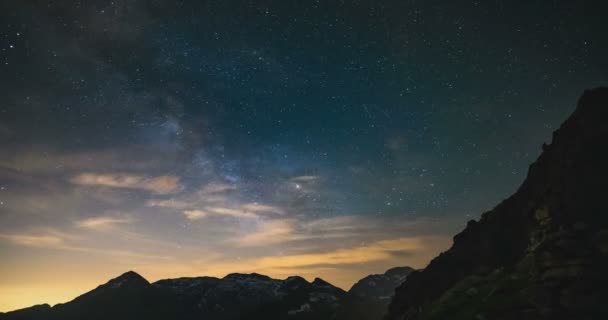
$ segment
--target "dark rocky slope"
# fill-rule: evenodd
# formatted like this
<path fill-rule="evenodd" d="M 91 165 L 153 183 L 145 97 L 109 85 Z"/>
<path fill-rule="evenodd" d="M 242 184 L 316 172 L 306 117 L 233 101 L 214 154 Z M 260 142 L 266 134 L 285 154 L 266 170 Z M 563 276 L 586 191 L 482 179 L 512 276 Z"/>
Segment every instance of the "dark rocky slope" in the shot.
<path fill-rule="evenodd" d="M 608 88 L 599 88 L 584 92 L 575 111 L 554 134 L 551 145 L 543 145 L 543 153 L 530 167 L 527 177 L 516 193 L 490 211 L 483 214 L 479 221 L 470 221 L 462 232 L 454 237 L 453 246 L 433 260 L 424 270 L 412 273 L 397 291 L 385 319 L 608 319 L 608 308 L 601 303 L 608 294 L 608 206 L 604 197 L 608 191 Z"/>

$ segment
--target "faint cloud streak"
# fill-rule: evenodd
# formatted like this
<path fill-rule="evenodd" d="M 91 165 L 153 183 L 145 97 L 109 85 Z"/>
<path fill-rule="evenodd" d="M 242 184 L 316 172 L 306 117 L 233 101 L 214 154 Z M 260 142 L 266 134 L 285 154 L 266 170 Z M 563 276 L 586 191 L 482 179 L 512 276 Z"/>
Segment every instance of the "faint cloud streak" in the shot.
<path fill-rule="evenodd" d="M 264 222 L 259 225 L 255 232 L 250 233 L 234 241 L 237 245 L 242 247 L 263 246 L 284 242 L 292 239 L 295 230 L 292 220 L 272 220 L 270 221 Z"/>
<path fill-rule="evenodd" d="M 166 175 L 155 177 L 148 177 L 126 174 L 109 174 L 83 173 L 73 177 L 70 181 L 75 184 L 79 185 L 94 186 L 99 186 L 115 188 L 140 189 L 157 193 L 169 193 L 174 192 L 180 189 L 179 177 Z"/>
<path fill-rule="evenodd" d="M 100 216 L 98 217 L 88 218 L 77 222 L 76 225 L 81 228 L 89 229 L 94 230 L 108 230 L 122 224 L 127 224 L 132 222 L 132 219 L 104 216 Z"/>

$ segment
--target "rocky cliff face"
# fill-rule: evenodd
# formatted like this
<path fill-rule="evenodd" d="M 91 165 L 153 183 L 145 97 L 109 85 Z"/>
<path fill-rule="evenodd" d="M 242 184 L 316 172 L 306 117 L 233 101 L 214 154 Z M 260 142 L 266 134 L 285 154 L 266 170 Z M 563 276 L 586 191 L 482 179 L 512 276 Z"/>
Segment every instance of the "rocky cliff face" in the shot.
<path fill-rule="evenodd" d="M 530 167 L 527 177 L 516 193 L 482 216 L 479 221 L 470 221 L 464 230 L 454 237 L 453 246 L 433 260 L 424 270 L 412 273 L 397 290 L 386 319 L 591 319 L 608 318 L 608 308 L 602 305 L 603 297 L 608 296 L 608 212 L 604 197 L 608 191 L 608 88 L 600 88 L 584 92 L 575 111 L 554 134 L 551 145 L 543 145 L 543 153 Z"/>

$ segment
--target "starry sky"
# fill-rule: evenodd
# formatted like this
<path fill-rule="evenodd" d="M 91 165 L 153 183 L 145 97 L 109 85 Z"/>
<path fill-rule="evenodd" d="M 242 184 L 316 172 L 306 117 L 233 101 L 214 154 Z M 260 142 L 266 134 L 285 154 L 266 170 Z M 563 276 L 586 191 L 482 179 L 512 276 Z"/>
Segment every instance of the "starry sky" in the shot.
<path fill-rule="evenodd" d="M 64 302 L 132 268 L 150 280 L 183 276 L 222 276 L 231 272 L 257 272 L 280 278 L 296 274 L 312 279 L 317 275 L 347 290 L 360 277 L 402 265 L 424 267 L 432 257 L 449 247 L 452 235 L 515 191 L 552 131 L 571 113 L 582 90 L 608 83 L 608 27 L 599 1 L 421 1 L 137 1 L 8 1 L 0 3 L 0 302 L 0 312 L 43 302 Z"/>

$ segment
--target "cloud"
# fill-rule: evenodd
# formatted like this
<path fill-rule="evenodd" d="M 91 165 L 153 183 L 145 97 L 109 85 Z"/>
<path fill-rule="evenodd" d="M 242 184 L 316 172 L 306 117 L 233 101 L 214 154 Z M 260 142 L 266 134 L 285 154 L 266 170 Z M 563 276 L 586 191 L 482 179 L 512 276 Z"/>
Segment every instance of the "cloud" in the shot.
<path fill-rule="evenodd" d="M 213 182 L 208 184 L 200 191 L 200 195 L 209 195 L 221 193 L 224 193 L 235 190 L 237 189 L 235 185 L 228 184 L 222 183 Z"/>
<path fill-rule="evenodd" d="M 186 210 L 183 212 L 187 219 L 192 220 L 198 220 L 203 218 L 207 216 L 208 214 L 207 212 L 200 210 Z"/>
<path fill-rule="evenodd" d="M 233 185 L 215 182 L 211 182 L 198 191 L 179 195 L 175 198 L 167 199 L 153 199 L 146 202 L 146 207 L 154 207 L 171 209 L 192 211 L 198 208 L 225 202 L 227 199 L 226 193 L 237 189 L 237 187 Z"/>
<path fill-rule="evenodd" d="M 212 214 L 215 215 L 219 215 L 230 216 L 240 218 L 255 218 L 258 216 L 256 213 L 249 211 L 243 210 L 242 208 L 218 207 L 207 207 L 206 210 Z"/>
<path fill-rule="evenodd" d="M 263 268 L 287 268 L 291 269 L 298 268 L 304 268 L 311 265 L 322 264 L 335 267 L 346 265 L 371 262 L 372 261 L 381 261 L 395 259 L 394 251 L 399 250 L 406 250 L 410 252 L 422 251 L 427 247 L 426 243 L 428 239 L 421 237 L 406 237 L 394 239 L 384 240 L 373 242 L 368 244 L 364 243 L 354 247 L 338 249 L 327 252 L 268 257 L 263 257 L 254 262 Z"/>
<path fill-rule="evenodd" d="M 320 179 L 320 176 L 314 175 L 304 175 L 300 176 L 297 176 L 290 179 L 293 182 L 299 183 L 312 182 L 316 181 Z"/>
<path fill-rule="evenodd" d="M 128 172 L 133 171 L 144 172 L 154 170 L 169 170 L 172 166 L 175 154 L 174 152 L 162 152 L 149 146 L 141 145 L 118 146 L 110 148 L 94 148 L 72 151 L 54 149 L 48 145 L 35 145 L 33 146 L 15 146 L 12 153 L 0 154 L 0 167 L 17 170 L 23 173 L 37 173 L 46 174 L 50 173 L 81 172 L 109 171 Z"/>
<path fill-rule="evenodd" d="M 343 218 L 337 218 L 319 219 L 308 222 L 299 221 L 296 219 L 276 219 L 272 220 L 262 219 L 258 220 L 254 231 L 234 240 L 228 241 L 240 247 L 246 247 L 265 246 L 280 243 L 287 243 L 295 241 L 306 241 L 333 238 L 341 238 L 352 237 L 356 235 L 359 227 L 354 225 L 355 221 L 348 216 Z"/>
<path fill-rule="evenodd" d="M 134 251 L 118 249 L 114 249 L 98 247 L 94 243 L 85 244 L 82 242 L 86 239 L 86 235 L 72 235 L 58 231 L 49 229 L 50 230 L 42 230 L 23 233 L 0 234 L 0 239 L 6 240 L 16 245 L 28 247 L 44 248 L 48 249 L 69 251 L 76 252 L 93 253 L 111 256 L 118 256 L 124 258 L 129 258 L 149 260 L 168 260 L 172 257 L 153 254 L 146 254 L 139 251 Z"/>
<path fill-rule="evenodd" d="M 126 224 L 132 222 L 132 219 L 103 216 L 95 217 L 82 220 L 77 222 L 76 225 L 81 228 L 89 229 L 94 230 L 106 230 L 111 229 L 117 225 Z"/>
<path fill-rule="evenodd" d="M 65 243 L 63 238 L 56 235 L 46 234 L 38 234 L 40 235 L 32 234 L 0 234 L 0 239 L 5 239 L 15 244 L 20 245 L 32 247 L 54 248 L 63 247 Z"/>
<path fill-rule="evenodd" d="M 107 174 L 83 173 L 74 177 L 70 180 L 73 184 L 92 186 L 102 186 L 114 188 L 140 189 L 159 193 L 168 193 L 176 191 L 180 188 L 179 178 L 175 176 L 166 175 L 155 177 L 148 177 L 126 174 Z"/>
<path fill-rule="evenodd" d="M 172 209 L 183 209 L 188 208 L 193 206 L 193 204 L 189 202 L 185 201 L 178 200 L 172 199 L 168 199 L 166 200 L 150 200 L 146 202 L 146 206 L 151 207 L 169 208 Z"/>
<path fill-rule="evenodd" d="M 406 234 L 411 237 L 417 237 L 432 234 L 448 234 L 453 233 L 453 226 L 457 226 L 456 222 L 439 220 L 427 219 L 406 220 L 393 218 L 384 219 L 360 216 L 341 216 L 306 220 L 301 217 L 295 218 L 279 215 L 260 216 L 252 222 L 253 229 L 247 229 L 238 239 L 228 241 L 238 247 L 262 247 L 275 243 L 280 243 L 282 247 L 299 250 L 321 246 L 327 250 L 331 250 L 341 246 L 351 246 L 361 243 L 366 243 L 393 238 Z"/>
<path fill-rule="evenodd" d="M 240 207 L 243 211 L 249 212 L 260 213 L 269 213 L 284 214 L 284 210 L 281 208 L 274 206 L 266 205 L 255 202 L 253 203 L 249 203 L 245 204 Z"/>
<path fill-rule="evenodd" d="M 266 221 L 259 224 L 255 232 L 246 235 L 234 241 L 239 246 L 245 247 L 256 246 L 264 246 L 284 242 L 290 240 L 295 231 L 294 225 L 292 220 L 272 220 L 270 221 Z"/>
<path fill-rule="evenodd" d="M 213 216 L 229 216 L 239 218 L 255 218 L 258 216 L 256 214 L 251 212 L 247 212 L 237 208 L 221 207 L 205 207 L 204 210 L 200 209 L 184 210 L 183 213 L 186 218 L 190 220 L 197 220 Z"/>
<path fill-rule="evenodd" d="M 320 230 L 324 232 L 334 231 L 339 230 L 349 230 L 364 226 L 365 227 L 373 227 L 373 224 L 369 221 L 365 220 L 365 218 L 357 216 L 336 216 L 338 217 L 323 218 L 312 220 L 305 223 L 304 226 L 307 229 Z"/>
<path fill-rule="evenodd" d="M 207 206 L 202 209 L 194 209 L 184 210 L 183 213 L 188 220 L 196 220 L 212 216 L 228 216 L 238 218 L 257 218 L 261 216 L 276 214 L 280 215 L 284 214 L 284 210 L 278 207 L 256 203 L 247 203 L 239 206 L 233 207 L 211 206 Z M 165 205 L 173 205 L 170 202 Z"/>
<path fill-rule="evenodd" d="M 380 272 L 392 266 L 401 266 L 406 265 L 416 268 L 422 268 L 439 252 L 448 248 L 451 242 L 450 237 L 434 236 L 417 236 L 413 237 L 402 237 L 357 244 L 323 251 L 316 247 L 312 252 L 297 254 L 283 254 L 282 250 L 277 250 L 272 254 L 264 256 L 240 259 L 221 259 L 213 261 L 206 261 L 203 273 L 219 276 L 233 272 L 256 272 L 269 275 L 273 277 L 286 277 L 292 275 L 297 275 L 313 277 L 324 277 L 334 284 L 347 289 L 356 280 L 372 272 Z M 253 236 L 248 240 L 263 242 L 274 236 L 281 238 L 290 231 L 288 226 L 277 223 L 271 231 L 262 231 Z"/>
<path fill-rule="evenodd" d="M 165 193 L 175 191 L 179 188 L 179 178 L 172 176 L 162 176 L 146 180 L 143 186 L 145 189 L 153 191 L 160 193 Z"/>

